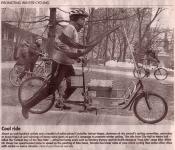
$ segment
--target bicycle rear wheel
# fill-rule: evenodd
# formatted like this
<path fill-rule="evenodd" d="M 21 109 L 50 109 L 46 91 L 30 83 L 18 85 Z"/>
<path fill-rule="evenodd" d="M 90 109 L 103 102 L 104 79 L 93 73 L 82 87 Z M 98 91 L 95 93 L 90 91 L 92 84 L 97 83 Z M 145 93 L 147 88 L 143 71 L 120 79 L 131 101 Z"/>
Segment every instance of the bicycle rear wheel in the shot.
<path fill-rule="evenodd" d="M 21 104 L 22 105 L 28 101 L 26 100 L 28 100 L 38 92 L 44 87 L 46 86 L 46 81 L 41 77 L 32 77 L 30 78 L 29 78 L 23 82 L 22 83 L 19 88 L 18 93 L 19 101 Z M 53 106 L 55 99 L 55 94 L 53 94 L 49 96 L 41 101 L 36 105 L 29 110 L 32 113 L 37 114 L 41 114 L 46 112 Z"/>
<path fill-rule="evenodd" d="M 155 78 L 158 80 L 165 80 L 167 78 L 168 74 L 167 70 L 163 68 L 157 68 L 154 73 Z"/>
<path fill-rule="evenodd" d="M 164 119 L 167 113 L 168 109 L 167 103 L 165 101 L 162 97 L 154 93 L 149 92 L 147 93 L 142 93 L 138 96 L 134 105 L 134 112 L 136 117 L 143 122 L 146 123 L 152 124 L 160 122 L 163 118 Z"/>
<path fill-rule="evenodd" d="M 16 65 L 10 70 L 9 75 L 9 79 L 10 83 L 14 86 L 20 86 L 20 85 L 22 81 L 23 80 L 19 79 L 19 75 L 24 71 L 24 66 L 20 65 Z"/>
<path fill-rule="evenodd" d="M 133 73 L 134 77 L 137 78 L 141 79 L 145 77 L 146 76 L 146 72 L 144 68 L 142 67 L 137 67 L 139 68 L 134 68 Z"/>

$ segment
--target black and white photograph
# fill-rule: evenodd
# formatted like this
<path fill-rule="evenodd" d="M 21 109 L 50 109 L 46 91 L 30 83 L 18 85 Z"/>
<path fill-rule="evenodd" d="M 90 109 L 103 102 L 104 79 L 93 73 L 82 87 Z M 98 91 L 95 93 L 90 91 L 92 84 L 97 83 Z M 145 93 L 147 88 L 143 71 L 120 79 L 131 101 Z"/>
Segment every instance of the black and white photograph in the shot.
<path fill-rule="evenodd" d="M 49 8 L 43 7 L 23 8 L 1 8 L 1 96 L 1 110 L 2 118 L 1 125 L 98 125 L 172 125 L 174 121 L 174 32 L 172 15 L 173 9 L 169 7 L 88 7 L 59 6 L 61 7 Z"/>

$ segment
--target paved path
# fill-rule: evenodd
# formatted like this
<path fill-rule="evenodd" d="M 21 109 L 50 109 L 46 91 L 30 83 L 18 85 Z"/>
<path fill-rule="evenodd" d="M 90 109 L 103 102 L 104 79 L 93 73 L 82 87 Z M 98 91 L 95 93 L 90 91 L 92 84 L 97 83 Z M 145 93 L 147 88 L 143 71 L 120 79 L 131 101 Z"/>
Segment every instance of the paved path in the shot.
<path fill-rule="evenodd" d="M 19 106 L 2 106 L 3 115 L 2 118 L 2 125 L 142 125 L 143 123 L 138 120 L 135 116 L 129 116 L 109 115 L 103 115 L 101 114 L 97 115 L 90 113 L 84 113 L 60 111 L 48 111 L 47 113 L 38 115 L 39 114 L 30 114 L 29 119 L 25 120 L 22 116 L 21 111 L 21 107 Z M 157 124 L 171 124 L 174 122 L 166 120 L 164 120 Z"/>

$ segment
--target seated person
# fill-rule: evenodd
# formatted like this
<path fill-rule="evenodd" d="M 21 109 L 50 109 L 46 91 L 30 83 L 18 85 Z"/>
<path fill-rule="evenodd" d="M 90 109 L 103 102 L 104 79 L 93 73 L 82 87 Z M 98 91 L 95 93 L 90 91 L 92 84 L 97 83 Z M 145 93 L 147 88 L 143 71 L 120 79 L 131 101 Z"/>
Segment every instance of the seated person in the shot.
<path fill-rule="evenodd" d="M 25 75 L 27 70 L 28 71 L 33 72 L 34 67 L 38 59 L 42 52 L 41 47 L 42 43 L 42 39 L 41 37 L 37 37 L 34 43 L 35 44 L 29 44 L 28 42 L 24 42 L 21 46 L 19 50 L 20 50 L 19 58 L 18 59 L 16 63 L 16 65 L 24 65 L 24 71 L 19 75 L 19 79 L 22 80 L 22 79 Z"/>
<path fill-rule="evenodd" d="M 160 62 L 154 51 L 150 50 L 147 50 L 145 53 L 144 60 L 146 60 L 146 65 L 155 64 L 156 65 Z"/>

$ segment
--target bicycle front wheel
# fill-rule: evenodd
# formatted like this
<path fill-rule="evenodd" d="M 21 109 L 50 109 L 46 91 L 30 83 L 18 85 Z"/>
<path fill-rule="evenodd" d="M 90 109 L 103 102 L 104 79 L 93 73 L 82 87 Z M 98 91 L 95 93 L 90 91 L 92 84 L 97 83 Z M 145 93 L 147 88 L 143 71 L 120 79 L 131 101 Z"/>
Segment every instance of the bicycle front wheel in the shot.
<path fill-rule="evenodd" d="M 143 122 L 146 123 L 152 124 L 160 122 L 163 118 L 164 119 L 167 113 L 168 109 L 167 103 L 165 102 L 164 98 L 163 98 L 157 94 L 148 92 L 149 93 L 142 93 L 138 96 L 134 105 L 134 112 L 136 117 Z"/>
<path fill-rule="evenodd" d="M 21 104 L 22 105 L 28 101 L 26 100 L 28 100 L 33 96 L 37 94 L 37 92 L 40 92 L 46 85 L 46 83 L 42 77 L 32 77 L 30 78 L 29 78 L 23 82 L 22 83 L 19 88 L 18 93 L 19 101 Z M 32 113 L 37 114 L 41 114 L 46 112 L 53 106 L 55 99 L 55 94 L 53 94 L 49 96 L 41 101 L 36 105 L 29 110 Z"/>
<path fill-rule="evenodd" d="M 133 73 L 134 77 L 137 78 L 141 79 L 145 77 L 146 76 L 146 72 L 144 68 L 142 67 L 140 67 L 136 68 L 138 69 L 134 68 Z"/>
<path fill-rule="evenodd" d="M 165 80 L 166 79 L 168 75 L 168 71 L 166 69 L 162 68 L 159 68 L 155 70 L 154 75 L 157 80 Z"/>

